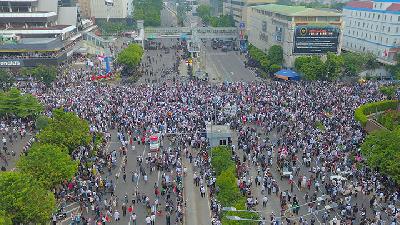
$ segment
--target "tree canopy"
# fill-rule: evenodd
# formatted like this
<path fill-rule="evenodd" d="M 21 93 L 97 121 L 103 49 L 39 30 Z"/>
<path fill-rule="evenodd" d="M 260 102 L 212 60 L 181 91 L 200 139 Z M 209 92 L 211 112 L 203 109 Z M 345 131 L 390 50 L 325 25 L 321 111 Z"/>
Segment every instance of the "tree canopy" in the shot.
<path fill-rule="evenodd" d="M 43 110 L 43 106 L 39 102 L 37 99 L 30 94 L 22 94 L 17 88 L 13 88 L 6 92 L 0 93 L 0 116 L 14 116 L 24 118 L 35 116 L 39 114 Z"/>
<path fill-rule="evenodd" d="M 13 222 L 13 224 L 47 224 L 55 207 L 55 199 L 53 193 L 44 189 L 38 182 L 30 177 L 18 172 L 2 172 L 0 175 L 0 194 L 1 198 L 0 205 L 0 210 L 4 211 L 9 215 Z"/>
<path fill-rule="evenodd" d="M 9 73 L 5 70 L 4 69 L 0 69 L 0 89 L 5 90 L 6 90 L 12 86 L 12 85 L 15 81 L 14 77 Z"/>
<path fill-rule="evenodd" d="M 399 184 L 400 184 L 400 152 L 398 147 L 398 143 L 400 143 L 400 127 L 392 131 L 388 130 L 382 130 L 376 131 L 368 135 L 361 146 L 361 150 L 363 154 L 367 159 L 367 162 L 370 167 L 377 169 L 382 173 L 389 176 Z"/>
<path fill-rule="evenodd" d="M 163 5 L 162 0 L 136 0 L 138 1 L 133 1 L 134 6 L 134 10 L 133 17 L 136 21 L 139 20 L 144 20 L 144 25 L 147 26 L 160 26 L 161 22 L 161 11 L 163 7 Z"/>
<path fill-rule="evenodd" d="M 118 63 L 123 65 L 130 69 L 132 69 L 136 67 L 140 62 L 144 52 L 142 47 L 140 45 L 136 44 L 130 44 L 130 45 L 119 53 L 117 57 L 117 61 Z"/>
<path fill-rule="evenodd" d="M 77 171 L 78 162 L 72 160 L 66 148 L 56 146 L 49 144 L 43 144 L 35 143 L 30 149 L 27 156 L 22 156 L 19 160 L 17 164 L 18 169 L 22 172 L 31 176 L 36 180 L 42 184 L 46 189 L 51 189 L 58 185 L 63 181 L 72 178 Z"/>
<path fill-rule="evenodd" d="M 325 73 L 325 65 L 319 57 L 315 56 L 301 56 L 295 59 L 295 69 L 302 74 L 304 79 L 310 80 L 314 80 L 321 79 L 321 78 Z"/>
<path fill-rule="evenodd" d="M 87 122 L 74 114 L 70 112 L 65 112 L 61 109 L 57 109 L 53 111 L 53 115 L 48 124 L 37 136 L 39 142 L 44 143 L 67 147 L 71 154 L 77 147 L 82 146 L 86 146 L 90 143 L 91 139 L 89 131 L 89 126 Z"/>
<path fill-rule="evenodd" d="M 197 12 L 199 17 L 202 18 L 210 17 L 211 15 L 211 6 L 207 5 L 200 5 L 196 8 L 196 12 Z"/>
<path fill-rule="evenodd" d="M 283 63 L 283 50 L 281 46 L 277 45 L 273 45 L 272 47 L 268 49 L 268 58 L 270 59 L 271 63 L 271 64 L 282 65 Z"/>
<path fill-rule="evenodd" d="M 38 81 L 43 82 L 46 86 L 50 86 L 52 82 L 56 79 L 57 75 L 57 71 L 56 67 L 53 66 L 39 65 L 37 67 L 33 68 L 25 68 L 21 71 L 22 75 L 27 76 L 31 76 L 37 80 Z"/>

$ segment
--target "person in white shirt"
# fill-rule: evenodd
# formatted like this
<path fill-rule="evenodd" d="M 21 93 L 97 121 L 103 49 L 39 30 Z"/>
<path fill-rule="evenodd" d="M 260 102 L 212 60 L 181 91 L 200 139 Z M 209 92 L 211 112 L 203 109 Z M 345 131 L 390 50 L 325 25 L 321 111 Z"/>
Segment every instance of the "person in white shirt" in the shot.
<path fill-rule="evenodd" d="M 120 219 L 120 213 L 117 211 L 114 212 L 114 217 L 115 221 L 119 221 Z"/>
<path fill-rule="evenodd" d="M 151 224 L 151 217 L 149 216 L 148 215 L 145 219 L 146 224 L 149 225 Z"/>

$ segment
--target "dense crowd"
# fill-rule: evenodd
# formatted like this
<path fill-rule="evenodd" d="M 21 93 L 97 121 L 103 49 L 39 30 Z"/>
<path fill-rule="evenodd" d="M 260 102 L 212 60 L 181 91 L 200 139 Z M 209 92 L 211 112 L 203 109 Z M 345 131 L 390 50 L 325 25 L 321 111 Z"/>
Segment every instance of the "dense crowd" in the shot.
<path fill-rule="evenodd" d="M 237 166 L 238 187 L 243 195 L 247 197 L 246 207 L 251 211 L 261 202 L 265 207 L 272 195 L 279 196 L 281 210 L 263 218 L 271 224 L 282 222 L 289 224 L 316 224 L 313 212 L 321 212 L 323 222 L 339 220 L 332 211 L 338 211 L 341 220 L 349 224 L 396 224 L 399 220 L 399 190 L 391 180 L 363 166 L 359 169 L 353 159 L 363 160 L 358 147 L 366 134 L 352 116 L 354 109 L 364 103 L 382 99 L 377 82 L 357 83 L 325 82 L 280 82 L 276 81 L 243 83 L 243 82 L 212 84 L 200 81 L 148 84 L 132 86 L 118 86 L 90 81 L 91 69 L 75 69 L 67 67 L 63 76 L 48 89 L 37 86 L 24 87 L 25 91 L 34 92 L 47 107 L 49 116 L 51 109 L 61 107 L 90 122 L 91 131 L 102 132 L 107 138 L 95 157 L 90 157 L 90 149 L 83 147 L 74 152 L 74 158 L 81 160 L 78 176 L 56 191 L 58 198 L 79 202 L 85 218 L 76 218 L 90 224 L 95 221 L 105 224 L 113 219 L 119 221 L 121 204 L 123 217 L 128 212 L 132 222 L 136 222 L 136 215 L 132 208 L 140 203 L 147 211 L 146 224 L 153 224 L 161 201 L 165 204 L 166 220 L 171 221 L 171 214 L 175 213 L 176 223 L 183 222 L 182 182 L 184 171 L 182 160 L 184 154 L 199 171 L 193 177 L 202 197 L 206 196 L 206 186 L 211 198 L 212 224 L 219 225 L 221 208 L 215 196 L 218 189 L 206 150 L 208 145 L 204 135 L 207 123 L 227 124 L 237 133 L 238 141 L 231 146 Z M 122 177 L 125 181 L 129 173 L 134 184 L 140 175 L 145 183 L 148 174 L 156 170 L 163 171 L 161 186 L 154 185 L 154 196 L 146 196 L 139 191 L 125 196 L 114 196 L 115 180 L 120 178 L 107 175 L 116 166 L 117 160 L 122 163 Z M 138 171 L 125 171 L 128 151 L 134 151 L 135 145 L 147 143 L 149 133 L 161 133 L 163 140 L 175 135 L 174 145 L 164 146 L 164 150 L 158 154 L 151 154 L 143 158 L 138 157 Z M 117 150 L 107 151 L 106 145 L 116 129 L 121 148 Z M 145 58 L 143 67 L 150 68 L 156 58 Z M 282 186 L 282 179 L 287 176 L 289 189 Z M 194 155 L 187 153 L 189 148 L 200 150 Z M 369 205 L 360 203 L 359 198 L 368 199 Z M 2 122 L 3 137 L 7 140 L 7 133 Z M 236 108 L 234 113 L 227 113 L 226 108 Z M 298 214 L 304 205 L 306 209 L 304 215 Z M 330 205 L 332 209 L 322 210 L 325 205 Z M 259 187 L 261 194 L 254 190 L 254 186 Z M 281 177 L 274 175 L 273 171 L 278 171 Z"/>

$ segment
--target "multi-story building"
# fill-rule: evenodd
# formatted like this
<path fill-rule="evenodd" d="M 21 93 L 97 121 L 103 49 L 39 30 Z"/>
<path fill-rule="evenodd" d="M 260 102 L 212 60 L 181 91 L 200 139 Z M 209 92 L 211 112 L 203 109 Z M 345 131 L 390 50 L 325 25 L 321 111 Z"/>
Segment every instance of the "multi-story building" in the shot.
<path fill-rule="evenodd" d="M 77 0 L 79 6 L 79 10 L 82 17 L 87 18 L 87 19 L 92 17 L 91 14 L 91 9 L 90 4 L 91 0 Z"/>
<path fill-rule="evenodd" d="M 79 37 L 76 32 L 77 18 L 77 8 L 73 6 L 59 6 L 58 1 L 52 0 L 0 0 L 0 67 L 36 66 L 38 64 L 56 64 L 66 59 L 72 53 L 68 52 Z"/>
<path fill-rule="evenodd" d="M 263 5 L 271 3 L 276 3 L 276 0 L 224 0 L 223 5 L 223 14 L 226 15 L 232 15 L 233 18 L 237 27 L 240 23 L 245 24 L 246 24 L 247 18 L 247 8 L 251 6 Z"/>
<path fill-rule="evenodd" d="M 280 45 L 283 49 L 285 67 L 293 67 L 294 63 L 296 57 L 302 55 L 323 55 L 329 52 L 340 53 L 341 50 L 342 22 L 341 14 L 335 12 L 315 9 L 302 6 L 290 6 L 271 4 L 266 5 L 249 7 L 247 12 L 248 22 L 247 28 L 248 40 L 251 44 L 260 49 L 266 52 L 272 45 Z"/>
<path fill-rule="evenodd" d="M 376 0 L 374 1 L 366 1 L 350 2 L 343 8 L 343 17 L 345 25 L 343 37 L 343 49 L 346 50 L 356 52 L 373 53 L 381 63 L 394 65 L 396 58 L 396 54 L 400 52 L 400 0 Z"/>
<path fill-rule="evenodd" d="M 91 0 L 91 13 L 92 17 L 97 18 L 106 18 L 121 19 L 125 19 L 128 15 L 129 14 L 128 10 L 130 7 L 128 6 L 128 2 L 132 3 L 131 2 L 127 0 L 106 0 L 110 3 L 105 4 L 105 0 Z"/>
<path fill-rule="evenodd" d="M 106 19 L 125 19 L 129 15 L 131 15 L 132 7 L 132 0 L 78 0 L 79 5 L 80 9 L 82 15 L 87 18 Z"/>

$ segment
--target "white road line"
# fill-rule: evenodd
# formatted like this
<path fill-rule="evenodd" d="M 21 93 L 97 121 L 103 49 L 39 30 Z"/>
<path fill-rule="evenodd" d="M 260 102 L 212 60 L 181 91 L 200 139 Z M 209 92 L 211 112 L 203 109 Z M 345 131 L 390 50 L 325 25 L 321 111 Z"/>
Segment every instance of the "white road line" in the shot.
<path fill-rule="evenodd" d="M 313 213 L 316 219 L 319 224 L 322 224 L 318 217 L 316 213 L 315 212 Z"/>
<path fill-rule="evenodd" d="M 138 189 L 138 187 L 141 175 L 141 173 L 139 170 L 139 174 L 138 179 L 136 185 L 136 189 Z M 145 144 L 144 149 L 142 155 L 142 160 L 143 160 L 145 153 L 146 149 L 146 145 Z M 143 164 L 143 161 L 142 162 Z"/>
<path fill-rule="evenodd" d="M 157 186 L 159 185 L 160 175 L 160 170 L 158 170 L 158 171 L 157 184 L 156 182 Z"/>

